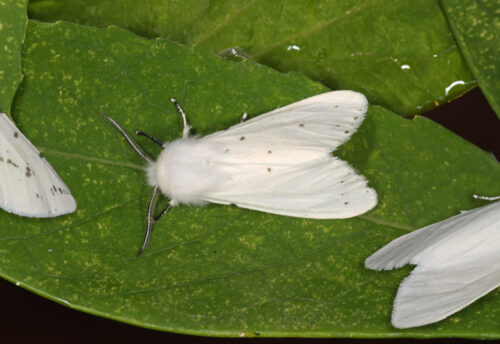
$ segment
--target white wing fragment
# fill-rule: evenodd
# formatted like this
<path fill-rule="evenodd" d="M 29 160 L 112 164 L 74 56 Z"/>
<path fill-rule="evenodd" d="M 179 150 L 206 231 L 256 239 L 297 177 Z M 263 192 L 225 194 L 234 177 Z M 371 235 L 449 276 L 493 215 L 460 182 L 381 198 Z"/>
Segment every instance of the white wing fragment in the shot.
<path fill-rule="evenodd" d="M 0 207 L 7 211 L 18 215 L 30 217 L 53 217 L 74 212 L 76 208 L 76 203 L 68 188 L 48 162 L 32 144 L 9 119 L 5 114 L 0 113 Z"/>
<path fill-rule="evenodd" d="M 223 204 L 234 204 L 240 207 L 289 216 L 323 219 L 330 218 L 349 218 L 363 213 L 376 206 L 377 198 L 375 191 L 368 186 L 364 177 L 356 173 L 350 165 L 331 154 L 337 147 L 349 139 L 363 121 L 368 105 L 366 98 L 362 94 L 351 91 L 336 91 L 317 95 L 275 110 L 200 139 L 221 153 L 217 163 L 218 169 L 217 174 L 228 176 L 223 183 L 203 197 L 205 201 Z"/>
<path fill-rule="evenodd" d="M 486 294 L 500 286 L 500 201 L 480 208 L 465 212 L 450 218 L 415 231 L 394 240 L 366 259 L 365 267 L 376 270 L 388 270 L 408 264 L 418 265 L 401 284 L 395 299 L 392 320 L 393 325 L 398 328 L 406 328 L 420 326 L 439 321 L 460 310 Z"/>

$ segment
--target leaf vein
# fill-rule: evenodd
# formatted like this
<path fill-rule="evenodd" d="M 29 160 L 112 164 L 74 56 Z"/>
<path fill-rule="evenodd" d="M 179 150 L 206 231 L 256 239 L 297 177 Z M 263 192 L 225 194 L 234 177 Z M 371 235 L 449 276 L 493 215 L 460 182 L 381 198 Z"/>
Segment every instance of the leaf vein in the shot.
<path fill-rule="evenodd" d="M 38 147 L 41 152 L 60 156 L 66 158 L 71 159 L 91 161 L 114 166 L 125 167 L 142 171 L 145 171 L 143 166 L 127 162 L 120 162 L 108 160 L 103 158 L 87 156 L 81 154 L 64 152 L 43 147 Z"/>
<path fill-rule="evenodd" d="M 229 16 L 223 21 L 217 25 L 210 31 L 205 34 L 205 35 L 193 42 L 192 46 L 196 46 L 198 45 L 204 41 L 209 37 L 213 35 L 218 31 L 225 25 L 226 25 L 231 22 L 237 17 L 245 11 L 258 0 L 252 0 L 244 6 L 239 9 Z"/>
<path fill-rule="evenodd" d="M 285 38 L 275 43 L 269 45 L 265 47 L 250 56 L 253 59 L 258 59 L 258 58 L 274 48 L 292 40 L 309 35 L 310 34 L 336 22 L 344 19 L 355 13 L 359 12 L 381 1 L 382 0 L 374 0 L 370 2 L 360 6 L 351 8 L 341 15 L 333 18 L 323 23 L 321 23 L 306 30 L 296 33 Z"/>

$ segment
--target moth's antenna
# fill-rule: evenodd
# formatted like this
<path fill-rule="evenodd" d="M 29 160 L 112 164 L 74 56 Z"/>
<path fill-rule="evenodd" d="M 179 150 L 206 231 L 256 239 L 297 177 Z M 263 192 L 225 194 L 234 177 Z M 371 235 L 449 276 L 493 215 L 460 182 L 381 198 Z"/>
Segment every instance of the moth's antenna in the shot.
<path fill-rule="evenodd" d="M 148 206 L 147 220 L 147 224 L 145 237 L 141 248 L 137 254 L 138 257 L 144 252 L 148 245 L 152 234 L 154 224 L 163 216 L 167 213 L 172 206 L 172 201 L 168 203 L 168 204 L 164 209 L 159 215 L 155 217 L 153 213 L 156 206 L 156 204 L 159 194 L 159 186 L 155 186 Z"/>
<path fill-rule="evenodd" d="M 153 226 L 156 221 L 153 214 L 156 203 L 158 199 L 159 194 L 159 187 L 157 184 L 154 188 L 148 205 L 147 218 L 146 217 L 147 222 L 146 233 L 143 242 L 142 246 L 139 251 L 138 250 L 137 256 L 139 256 L 143 253 L 147 246 L 150 240 L 152 234 Z"/>
<path fill-rule="evenodd" d="M 180 113 L 183 120 L 183 127 L 184 125 L 183 132 L 183 138 L 187 138 L 189 136 L 190 128 L 191 128 L 188 124 L 187 122 L 186 115 L 182 108 L 179 104 L 175 98 L 171 98 L 171 101 L 174 105 L 178 111 Z"/>
<path fill-rule="evenodd" d="M 158 145 L 162 147 L 163 147 L 163 143 L 151 135 L 139 130 L 137 130 L 135 135 L 144 136 L 146 137 Z"/>
<path fill-rule="evenodd" d="M 142 148 L 142 147 L 137 144 L 126 132 L 115 120 L 108 116 L 104 114 L 100 114 L 102 116 L 114 125 L 126 140 L 128 143 L 142 159 L 149 163 L 153 163 L 154 161 Z"/>

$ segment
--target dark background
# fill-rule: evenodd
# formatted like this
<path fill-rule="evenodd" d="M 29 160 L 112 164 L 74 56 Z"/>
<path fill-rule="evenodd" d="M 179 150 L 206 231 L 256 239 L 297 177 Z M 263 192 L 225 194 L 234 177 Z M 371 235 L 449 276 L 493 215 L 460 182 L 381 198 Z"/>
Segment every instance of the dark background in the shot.
<path fill-rule="evenodd" d="M 376 340 L 356 339 L 330 339 L 258 338 L 252 339 L 210 338 L 173 334 L 140 328 L 91 315 L 70 309 L 31 293 L 0 278 L 0 343 L 49 342 L 53 344 L 62 343 L 163 343 L 167 342 L 196 343 L 269 343 L 273 344 L 286 343 L 413 343 L 421 342 L 432 343 L 493 343 L 493 341 L 481 341 L 457 339 L 435 339 L 427 340 L 405 339 L 380 339 Z M 494 154 L 500 160 L 500 122 L 479 89 L 475 88 L 460 98 L 440 107 L 424 116 L 433 120 L 486 151 Z"/>

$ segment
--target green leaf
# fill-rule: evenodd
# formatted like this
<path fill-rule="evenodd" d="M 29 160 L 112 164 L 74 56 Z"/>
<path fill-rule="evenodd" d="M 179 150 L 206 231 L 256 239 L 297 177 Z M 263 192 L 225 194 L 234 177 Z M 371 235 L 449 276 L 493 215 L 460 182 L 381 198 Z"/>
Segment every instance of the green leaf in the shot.
<path fill-rule="evenodd" d="M 95 26 L 120 25 L 146 37 L 165 36 L 184 43 L 205 47 L 217 53 L 239 47 L 251 58 L 281 71 L 299 71 L 333 89 L 353 89 L 365 93 L 371 103 L 382 105 L 406 117 L 425 112 L 462 94 L 475 85 L 475 81 L 461 57 L 438 3 L 433 0 L 407 1 L 377 0 L 343 0 L 318 2 L 290 1 L 192 1 L 154 0 L 146 3 L 130 0 L 68 0 L 64 1 L 41 0 L 30 2 L 29 16 L 47 21 L 62 19 Z"/>
<path fill-rule="evenodd" d="M 0 2 L 0 111 L 9 114 L 14 95 L 22 79 L 21 68 L 21 50 L 27 24 L 27 16 L 26 14 L 27 0 L 20 1 L 18 0 L 4 0 Z"/>
<path fill-rule="evenodd" d="M 93 29 L 65 23 L 46 24 L 30 21 L 23 53 L 23 71 L 26 76 L 14 108 L 21 129 L 44 154 L 65 181 L 78 201 L 77 213 L 52 219 L 28 219 L 2 212 L 0 216 L 0 275 L 34 292 L 75 309 L 145 327 L 168 331 L 212 336 L 413 337 L 457 336 L 462 337 L 499 338 L 500 294 L 497 290 L 439 324 L 403 331 L 390 327 L 390 315 L 395 290 L 410 268 L 389 272 L 375 272 L 363 268 L 364 259 L 388 241 L 409 231 L 485 203 L 471 198 L 473 192 L 488 195 L 500 193 L 500 164 L 484 152 L 421 116 L 409 121 L 379 106 L 371 106 L 363 126 L 334 154 L 352 164 L 378 192 L 379 203 L 373 212 L 348 220 L 314 220 L 281 216 L 215 204 L 200 208 L 177 206 L 156 224 L 150 246 L 139 259 L 135 255 L 143 239 L 146 207 L 151 190 L 146 184 L 142 162 L 100 113 L 111 115 L 130 132 L 139 128 L 165 141 L 181 136 L 182 122 L 168 98 L 176 96 L 198 134 L 205 135 L 237 123 L 243 111 L 255 116 L 291 102 L 329 90 L 299 74 L 283 74 L 249 61 L 236 63 L 221 59 L 201 49 L 186 47 L 164 39 L 144 40 L 120 28 Z M 157 154 L 159 148 L 146 139 L 137 138 L 149 152 Z"/>
<path fill-rule="evenodd" d="M 499 61 L 500 51 L 500 4 L 498 1 L 478 0 L 472 1 L 456 0 L 441 0 L 441 3 L 462 53 L 486 98 L 491 106 L 500 118 L 500 65 Z"/>

